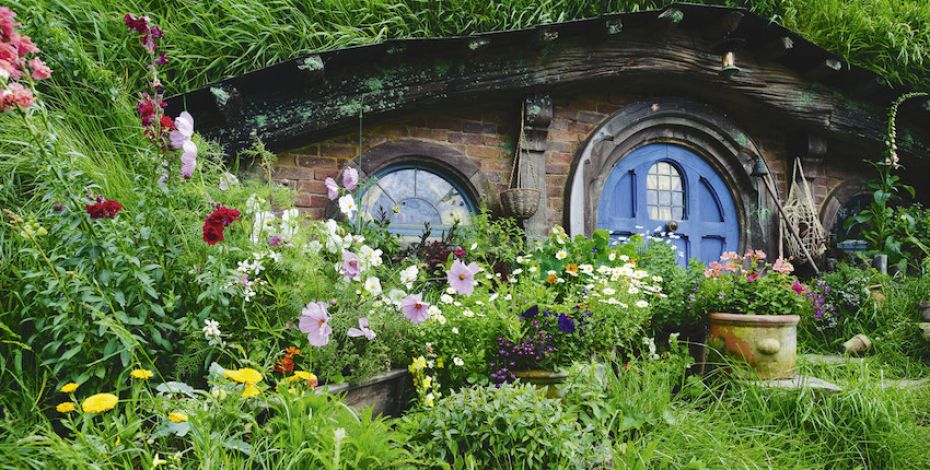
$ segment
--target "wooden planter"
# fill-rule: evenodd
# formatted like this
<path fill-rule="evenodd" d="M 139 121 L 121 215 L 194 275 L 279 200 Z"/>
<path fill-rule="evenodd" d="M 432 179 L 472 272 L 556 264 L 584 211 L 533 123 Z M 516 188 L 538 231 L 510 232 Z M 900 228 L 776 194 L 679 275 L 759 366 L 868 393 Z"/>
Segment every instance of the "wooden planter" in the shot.
<path fill-rule="evenodd" d="M 782 379 L 793 378 L 796 374 L 797 352 L 797 326 L 801 317 L 797 315 L 788 315 L 776 316 L 721 313 L 711 313 L 708 318 L 709 328 L 707 339 L 709 364 L 718 363 L 747 363 L 761 379 Z"/>
<path fill-rule="evenodd" d="M 345 394 L 345 403 L 358 409 L 372 407 L 375 415 L 381 414 L 387 416 L 395 417 L 399 416 L 408 408 L 412 394 L 412 382 L 409 372 L 405 369 L 395 369 L 379 374 L 358 384 L 350 384 L 346 383 L 325 387 L 326 393 L 337 394 Z"/>

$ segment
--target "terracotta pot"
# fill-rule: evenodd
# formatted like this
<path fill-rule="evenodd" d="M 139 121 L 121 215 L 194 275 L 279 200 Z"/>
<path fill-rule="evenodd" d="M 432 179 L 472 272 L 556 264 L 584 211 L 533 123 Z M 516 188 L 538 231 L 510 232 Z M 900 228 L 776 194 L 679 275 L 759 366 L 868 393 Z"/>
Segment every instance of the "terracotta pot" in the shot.
<path fill-rule="evenodd" d="M 708 353 L 708 363 L 731 363 L 737 361 L 747 363 L 761 379 L 780 379 L 793 378 L 796 374 L 797 350 L 797 326 L 800 320 L 799 315 L 754 315 L 723 313 L 713 313 L 709 315 L 709 329 L 707 337 Z"/>
<path fill-rule="evenodd" d="M 919 305 L 919 309 L 923 322 L 930 322 L 930 301 L 922 301 Z"/>
<path fill-rule="evenodd" d="M 515 371 L 513 372 L 519 381 L 526 383 L 532 384 L 541 389 L 546 387 L 546 398 L 561 398 L 561 394 L 557 386 L 563 383 L 568 374 L 565 372 L 561 372 L 542 370 L 527 370 L 525 371 Z"/>
<path fill-rule="evenodd" d="M 877 285 L 872 285 L 868 287 L 869 292 L 871 297 L 875 304 L 879 305 L 883 304 L 886 298 L 885 294 L 884 294 L 882 289 L 882 285 L 876 284 Z"/>

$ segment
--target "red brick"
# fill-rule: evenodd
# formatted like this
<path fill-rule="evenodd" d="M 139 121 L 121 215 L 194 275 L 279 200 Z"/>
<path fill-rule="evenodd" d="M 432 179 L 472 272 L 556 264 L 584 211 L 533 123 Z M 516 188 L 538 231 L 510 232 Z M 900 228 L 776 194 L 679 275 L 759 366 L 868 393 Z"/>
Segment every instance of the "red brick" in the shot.
<path fill-rule="evenodd" d="M 419 128 L 413 127 L 415 128 L 409 128 L 409 135 L 414 138 L 435 140 L 440 141 L 447 141 L 449 136 L 449 131 L 440 129 Z"/>
<path fill-rule="evenodd" d="M 484 144 L 484 136 L 480 134 L 476 134 L 456 132 L 449 132 L 448 135 L 448 142 L 453 143 L 460 143 L 474 145 L 480 145 Z"/>
<path fill-rule="evenodd" d="M 296 187 L 299 191 L 307 193 L 316 194 L 325 194 L 327 191 L 325 185 L 322 181 L 314 179 L 315 180 L 303 180 L 299 181 Z"/>
<path fill-rule="evenodd" d="M 329 145 L 320 145 L 320 155 L 325 157 L 344 158 L 351 158 L 357 155 L 358 149 L 356 145 L 335 145 L 329 144 Z"/>
<path fill-rule="evenodd" d="M 546 174 L 557 174 L 564 175 L 568 174 L 571 165 L 565 164 L 546 164 Z"/>
<path fill-rule="evenodd" d="M 314 179 L 318 181 L 323 181 L 327 178 L 336 178 L 339 173 L 339 169 L 335 168 L 322 168 L 313 170 L 314 175 Z"/>
<path fill-rule="evenodd" d="M 599 123 L 604 120 L 607 116 L 605 114 L 588 111 L 580 111 L 578 114 L 578 121 L 585 123 L 590 123 L 594 124 Z"/>
<path fill-rule="evenodd" d="M 502 149 L 481 145 L 467 145 L 466 150 L 466 154 L 471 157 L 486 158 L 498 158 L 502 157 L 503 153 Z"/>
<path fill-rule="evenodd" d="M 274 178 L 295 179 L 305 179 L 313 177 L 313 171 L 307 168 L 291 167 L 276 167 L 272 169 L 272 175 Z"/>
<path fill-rule="evenodd" d="M 299 167 L 308 168 L 316 168 L 331 167 L 335 168 L 338 164 L 334 158 L 315 156 L 303 156 L 301 157 L 297 157 L 297 163 Z"/>
<path fill-rule="evenodd" d="M 497 125 L 492 123 L 483 123 L 481 122 L 465 121 L 462 126 L 463 131 L 467 133 L 497 133 Z"/>

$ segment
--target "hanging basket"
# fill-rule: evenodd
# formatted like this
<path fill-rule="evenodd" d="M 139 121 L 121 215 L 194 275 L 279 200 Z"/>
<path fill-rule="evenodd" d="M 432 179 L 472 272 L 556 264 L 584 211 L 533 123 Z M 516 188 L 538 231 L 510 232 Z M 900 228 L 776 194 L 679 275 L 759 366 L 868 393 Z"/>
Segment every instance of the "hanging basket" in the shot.
<path fill-rule="evenodd" d="M 501 193 L 501 202 L 505 213 L 517 219 L 522 220 L 528 219 L 536 213 L 539 204 L 540 192 L 538 189 L 528 188 L 511 188 Z"/>

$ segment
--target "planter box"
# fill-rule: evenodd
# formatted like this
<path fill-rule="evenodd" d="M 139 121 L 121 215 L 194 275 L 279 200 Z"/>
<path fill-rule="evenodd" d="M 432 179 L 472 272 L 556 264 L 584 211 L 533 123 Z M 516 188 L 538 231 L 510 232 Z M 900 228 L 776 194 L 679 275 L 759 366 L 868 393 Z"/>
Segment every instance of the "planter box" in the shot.
<path fill-rule="evenodd" d="M 412 380 L 409 373 L 406 369 L 395 369 L 374 376 L 367 380 L 356 384 L 350 384 L 346 383 L 323 387 L 326 393 L 345 395 L 345 403 L 357 409 L 372 407 L 375 415 L 381 414 L 387 416 L 396 417 L 400 415 L 408 408 L 412 394 Z"/>
<path fill-rule="evenodd" d="M 720 313 L 709 314 L 709 327 L 707 339 L 709 361 L 718 364 L 727 363 L 734 359 L 749 365 L 761 379 L 789 379 L 795 377 L 796 361 L 797 325 L 801 317 L 794 315 L 773 316 Z"/>

